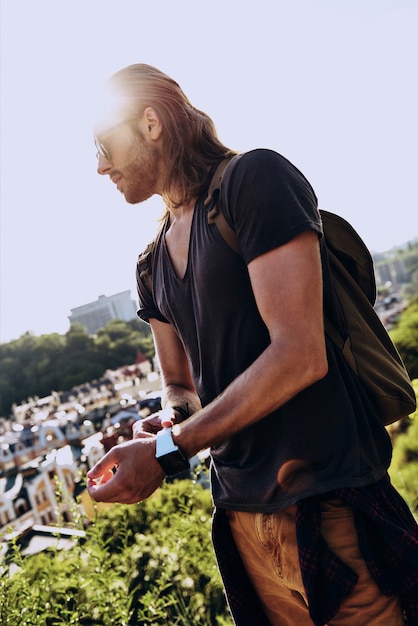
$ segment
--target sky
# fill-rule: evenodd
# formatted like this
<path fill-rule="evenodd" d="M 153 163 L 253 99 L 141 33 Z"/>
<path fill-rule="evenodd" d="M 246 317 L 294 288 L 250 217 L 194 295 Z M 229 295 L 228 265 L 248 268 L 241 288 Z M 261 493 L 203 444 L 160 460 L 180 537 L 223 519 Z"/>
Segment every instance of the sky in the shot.
<path fill-rule="evenodd" d="M 128 205 L 107 177 L 97 175 L 93 128 L 101 90 L 107 78 L 122 67 L 139 62 L 155 65 L 178 81 L 193 104 L 212 116 L 223 144 L 240 151 L 261 147 L 272 148 L 290 159 L 308 178 L 316 191 L 320 207 L 337 213 L 351 222 L 371 250 L 380 253 L 418 236 L 416 179 L 418 162 L 418 2 L 414 0 L 196 0 L 71 0 L 1 0 L 0 151 L 0 344 L 16 339 L 26 332 L 36 335 L 68 332 L 70 309 L 128 289 L 136 301 L 135 266 L 137 255 L 153 237 L 163 206 L 159 196 L 139 205 Z"/>

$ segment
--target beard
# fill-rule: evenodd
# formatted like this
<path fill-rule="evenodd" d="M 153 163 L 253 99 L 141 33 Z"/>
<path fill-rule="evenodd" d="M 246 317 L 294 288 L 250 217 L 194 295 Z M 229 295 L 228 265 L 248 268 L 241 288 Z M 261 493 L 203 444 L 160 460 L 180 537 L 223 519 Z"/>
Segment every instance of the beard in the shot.
<path fill-rule="evenodd" d="M 124 196 L 126 201 L 131 204 L 135 204 L 143 202 L 151 197 L 155 194 L 160 192 L 158 183 L 160 179 L 161 165 L 161 159 L 159 151 L 156 147 L 146 143 L 145 138 L 141 137 L 141 133 L 137 131 L 137 139 L 134 143 L 126 159 L 126 164 L 119 169 L 121 177 L 121 192 Z"/>

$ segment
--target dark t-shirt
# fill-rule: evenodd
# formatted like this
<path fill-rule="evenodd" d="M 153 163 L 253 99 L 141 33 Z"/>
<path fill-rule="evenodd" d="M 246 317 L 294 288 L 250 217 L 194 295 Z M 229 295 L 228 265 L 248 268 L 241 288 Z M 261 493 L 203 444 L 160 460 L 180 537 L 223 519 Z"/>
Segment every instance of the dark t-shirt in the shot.
<path fill-rule="evenodd" d="M 154 317 L 172 324 L 184 344 L 197 391 L 204 407 L 216 397 L 263 352 L 269 343 L 269 333 L 258 312 L 248 275 L 247 264 L 256 257 L 285 243 L 306 230 L 314 230 L 321 238 L 322 228 L 315 195 L 309 183 L 289 161 L 271 150 L 255 150 L 243 155 L 226 175 L 222 188 L 221 205 L 225 216 L 237 234 L 242 256 L 231 250 L 214 224 L 208 224 L 204 196 L 197 201 L 192 222 L 187 270 L 183 278 L 178 278 L 171 264 L 163 236 L 156 250 L 153 268 L 153 298 L 139 281 L 140 317 L 147 319 Z M 390 461 L 391 449 L 389 437 L 371 408 L 359 384 L 333 345 L 327 345 L 329 370 L 326 377 L 303 391 L 281 408 L 212 449 L 212 491 L 215 504 L 222 507 L 266 512 L 286 507 L 302 498 L 341 487 L 364 485 L 379 479 L 385 474 Z"/>

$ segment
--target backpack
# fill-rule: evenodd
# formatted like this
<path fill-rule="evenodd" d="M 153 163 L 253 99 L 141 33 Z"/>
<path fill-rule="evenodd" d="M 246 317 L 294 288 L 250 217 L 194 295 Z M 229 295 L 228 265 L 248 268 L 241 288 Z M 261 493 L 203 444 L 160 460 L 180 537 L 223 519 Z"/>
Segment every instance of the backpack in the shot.
<path fill-rule="evenodd" d="M 382 423 L 386 426 L 414 412 L 416 408 L 416 396 L 406 369 L 396 348 L 374 309 L 376 297 L 376 285 L 372 257 L 364 242 L 348 222 L 334 213 L 320 210 L 325 242 L 321 250 L 324 288 L 324 317 L 325 333 L 341 352 L 345 360 L 361 382 Z M 220 233 L 233 250 L 240 254 L 239 244 L 235 232 L 226 220 L 218 202 L 221 186 L 227 167 L 238 160 L 241 154 L 222 160 L 212 177 L 205 204 L 208 210 L 208 223 L 215 223 Z M 152 253 L 158 236 L 138 261 L 138 269 L 152 294 Z"/>

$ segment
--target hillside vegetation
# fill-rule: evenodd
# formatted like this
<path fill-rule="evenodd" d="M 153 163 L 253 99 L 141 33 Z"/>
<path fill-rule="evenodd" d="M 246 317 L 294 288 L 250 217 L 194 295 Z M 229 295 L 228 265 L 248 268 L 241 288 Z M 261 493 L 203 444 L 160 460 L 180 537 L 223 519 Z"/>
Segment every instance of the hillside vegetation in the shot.
<path fill-rule="evenodd" d="M 55 626 L 67 624 L 75 626 L 120 626 L 137 625 L 228 626 L 232 624 L 215 560 L 210 537 L 212 506 L 209 492 L 189 481 L 179 481 L 164 486 L 146 502 L 135 505 L 115 505 L 100 512 L 86 531 L 86 538 L 78 542 L 71 551 L 54 550 L 24 558 L 17 543 L 13 545 L 7 562 L 3 560 L 0 579 L 0 625 L 5 626 Z M 9 562 L 14 573 L 9 577 Z M 84 520 L 79 519 L 79 527 L 83 527 Z"/>

